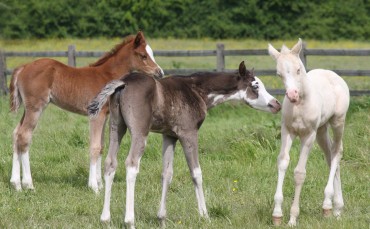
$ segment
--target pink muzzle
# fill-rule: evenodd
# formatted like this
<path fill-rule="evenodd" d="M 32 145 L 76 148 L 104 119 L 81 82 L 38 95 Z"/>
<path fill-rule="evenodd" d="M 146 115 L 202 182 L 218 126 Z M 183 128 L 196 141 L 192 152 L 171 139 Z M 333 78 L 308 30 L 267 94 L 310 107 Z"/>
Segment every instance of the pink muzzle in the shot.
<path fill-rule="evenodd" d="M 299 98 L 299 95 L 298 90 L 293 88 L 294 89 L 289 89 L 286 91 L 286 95 L 292 104 L 293 103 L 294 103 L 298 102 Z"/>

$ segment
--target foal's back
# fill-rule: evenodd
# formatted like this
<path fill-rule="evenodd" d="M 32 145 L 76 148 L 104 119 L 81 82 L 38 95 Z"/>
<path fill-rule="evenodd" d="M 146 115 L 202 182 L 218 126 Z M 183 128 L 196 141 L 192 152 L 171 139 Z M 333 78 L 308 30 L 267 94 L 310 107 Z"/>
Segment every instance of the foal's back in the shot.
<path fill-rule="evenodd" d="M 315 90 L 315 94 L 319 96 L 315 101 L 322 104 L 322 108 L 324 111 L 327 110 L 333 113 L 333 115 L 344 115 L 348 109 L 349 103 L 349 89 L 347 85 L 343 79 L 333 71 L 321 69 L 315 69 L 308 72 L 307 76 L 312 85 Z"/>
<path fill-rule="evenodd" d="M 51 102 L 64 109 L 73 112 L 85 115 L 87 114 L 86 108 L 91 99 L 92 99 L 111 78 L 92 67 L 87 67 L 77 68 L 68 66 L 58 61 L 47 58 L 43 58 L 22 66 L 17 77 L 17 82 L 18 86 L 26 95 L 24 99 L 37 99 L 43 101 L 50 99 Z"/>
<path fill-rule="evenodd" d="M 120 109 L 126 124 L 129 128 L 134 126 L 140 126 L 140 128 L 148 127 L 151 131 L 176 136 L 184 129 L 198 129 L 205 117 L 207 107 L 199 94 L 191 86 L 191 80 L 187 78 L 175 77 L 169 77 L 159 80 L 155 80 L 147 75 L 139 73 L 134 73 L 129 75 L 124 79 L 125 87 L 121 92 L 120 101 Z"/>

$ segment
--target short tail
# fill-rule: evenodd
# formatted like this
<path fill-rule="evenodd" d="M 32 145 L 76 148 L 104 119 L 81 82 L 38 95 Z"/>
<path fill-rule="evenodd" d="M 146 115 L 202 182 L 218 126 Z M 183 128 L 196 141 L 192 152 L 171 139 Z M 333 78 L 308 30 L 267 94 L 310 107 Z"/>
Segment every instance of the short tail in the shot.
<path fill-rule="evenodd" d="M 23 67 L 16 68 L 13 72 L 11 79 L 10 86 L 10 110 L 15 113 L 17 112 L 22 102 L 22 99 L 20 95 L 17 83 L 18 79 L 18 76 L 23 69 L 25 67 L 21 66 Z"/>
<path fill-rule="evenodd" d="M 87 108 L 88 114 L 90 117 L 94 117 L 98 115 L 100 112 L 102 108 L 107 101 L 110 95 L 112 95 L 116 90 L 117 89 L 125 85 L 125 83 L 121 80 L 114 80 L 110 82 L 109 82 L 101 91 L 92 101 L 88 106 Z"/>

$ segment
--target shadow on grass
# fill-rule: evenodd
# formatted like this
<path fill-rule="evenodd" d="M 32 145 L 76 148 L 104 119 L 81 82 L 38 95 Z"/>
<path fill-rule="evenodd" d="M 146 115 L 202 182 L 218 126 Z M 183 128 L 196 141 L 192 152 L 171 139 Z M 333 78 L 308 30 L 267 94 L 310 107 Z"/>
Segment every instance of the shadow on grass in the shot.
<path fill-rule="evenodd" d="M 54 174 L 44 173 L 39 173 L 33 177 L 35 183 L 36 180 L 38 183 L 53 184 L 51 183 L 60 184 L 68 184 L 76 188 L 85 188 L 88 186 L 88 182 L 89 174 L 88 170 L 89 169 L 84 166 L 78 166 L 73 170 L 69 170 L 63 171 L 58 174 L 52 173 Z M 119 174 L 119 175 L 115 174 L 114 182 L 123 182 L 125 181 L 125 177 Z M 102 172 L 104 176 L 104 169 Z M 104 182 L 104 177 L 103 178 L 103 184 Z"/>

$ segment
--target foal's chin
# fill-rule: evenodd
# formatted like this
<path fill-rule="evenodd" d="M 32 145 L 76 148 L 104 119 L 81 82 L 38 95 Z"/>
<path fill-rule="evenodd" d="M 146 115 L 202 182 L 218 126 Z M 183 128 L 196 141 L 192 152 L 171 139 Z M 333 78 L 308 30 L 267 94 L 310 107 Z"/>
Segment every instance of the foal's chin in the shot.
<path fill-rule="evenodd" d="M 276 114 L 281 110 L 280 106 L 279 108 L 274 107 L 270 107 L 269 110 L 271 113 Z"/>
<path fill-rule="evenodd" d="M 288 97 L 289 102 L 293 104 L 298 104 L 299 102 L 299 98 L 290 98 Z"/>

